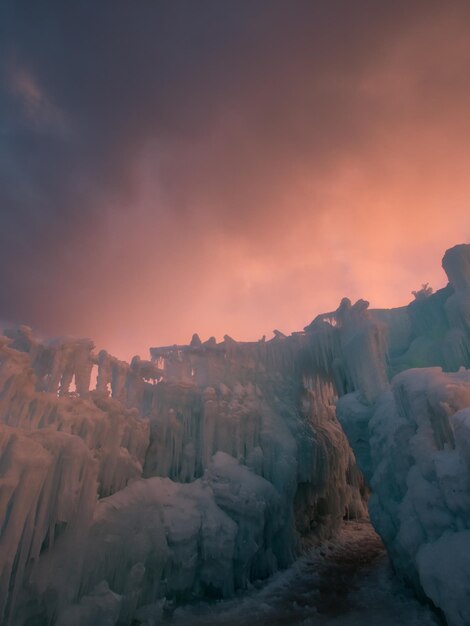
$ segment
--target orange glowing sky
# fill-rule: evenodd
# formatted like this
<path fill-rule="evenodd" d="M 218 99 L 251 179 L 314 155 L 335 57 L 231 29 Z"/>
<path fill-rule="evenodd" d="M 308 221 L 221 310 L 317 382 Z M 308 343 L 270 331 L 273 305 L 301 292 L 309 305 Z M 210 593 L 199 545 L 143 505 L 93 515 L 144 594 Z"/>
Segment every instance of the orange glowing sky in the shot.
<path fill-rule="evenodd" d="M 3 40 L 0 165 L 0 319 L 30 324 L 44 335 L 88 336 L 120 357 L 145 356 L 149 346 L 188 342 L 192 335 L 256 339 L 276 328 L 286 333 L 302 328 L 318 313 L 335 309 L 343 296 L 368 299 L 373 307 L 400 306 L 412 300 L 411 291 L 428 282 L 436 289 L 447 283 L 439 262 L 446 248 L 470 240 L 470 5 L 465 2 L 339 2 L 243 0 L 143 4 L 139 11 L 127 3 L 105 4 L 84 3 L 69 11 L 6 2 L 1 18 L 8 26 Z"/>

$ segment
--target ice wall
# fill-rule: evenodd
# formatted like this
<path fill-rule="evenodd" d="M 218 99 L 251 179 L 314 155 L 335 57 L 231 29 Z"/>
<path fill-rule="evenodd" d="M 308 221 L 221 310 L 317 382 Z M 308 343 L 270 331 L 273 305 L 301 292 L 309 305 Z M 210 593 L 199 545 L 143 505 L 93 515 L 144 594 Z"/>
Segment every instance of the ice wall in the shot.
<path fill-rule="evenodd" d="M 450 625 L 461 626 L 470 623 L 470 382 L 470 369 L 454 373 L 443 373 L 439 367 L 402 372 L 393 379 L 391 391 L 383 395 L 378 402 L 369 425 L 373 473 L 371 479 L 372 495 L 369 506 L 373 522 L 384 539 L 395 566 L 404 577 L 411 579 L 445 614 Z"/>
<path fill-rule="evenodd" d="M 345 515 L 358 516 L 364 514 L 361 474 L 334 413 L 334 392 L 328 380 L 315 375 L 302 376 L 300 352 L 307 339 L 304 332 L 288 337 L 277 331 L 271 341 L 239 343 L 227 336 L 219 343 L 194 337 L 189 345 L 152 349 L 152 359 L 148 361 L 135 357 L 129 365 L 103 351 L 95 355 L 91 341 L 64 338 L 46 342 L 37 341 L 28 327 L 7 330 L 0 340 L 0 421 L 3 445 L 0 467 L 0 567 L 1 619 L 4 624 L 55 623 L 65 625 L 130 624 L 136 615 L 155 614 L 161 601 L 185 601 L 201 595 L 223 597 L 290 564 L 305 544 L 332 535 Z M 96 369 L 96 385 L 91 382 Z"/>
<path fill-rule="evenodd" d="M 53 550 L 58 539 L 68 541 L 71 546 L 83 538 L 90 524 L 95 506 L 97 482 L 97 465 L 90 452 L 79 437 L 46 429 L 26 432 L 0 424 L 0 518 L 2 522 L 0 540 L 0 618 L 4 624 L 15 623 L 14 616 L 20 620 L 24 602 L 26 602 L 25 583 L 34 584 L 41 554 Z M 67 567 L 60 574 L 64 579 L 74 575 L 74 568 Z M 74 567 L 79 566 L 80 555 L 74 553 L 77 561 Z"/>
<path fill-rule="evenodd" d="M 384 541 L 396 570 L 420 592 L 442 610 L 450 626 L 466 626 L 470 621 L 470 368 L 470 245 L 459 245 L 446 252 L 442 264 L 449 277 L 449 286 L 433 295 L 427 287 L 415 294 L 417 298 L 407 308 L 394 313 L 372 312 L 373 316 L 385 324 L 388 338 L 388 354 L 379 355 L 382 371 L 385 366 L 392 383 L 375 396 L 367 395 L 358 383 L 349 393 L 344 393 L 337 402 L 337 414 L 372 491 L 369 506 L 371 519 Z M 377 366 L 370 360 L 371 368 Z"/>
<path fill-rule="evenodd" d="M 69 371 L 69 363 L 64 363 L 63 355 L 67 354 L 75 359 L 73 348 L 78 346 L 77 351 L 80 359 L 83 345 L 78 342 L 55 342 L 64 370 L 57 370 L 58 358 L 54 356 L 50 361 L 55 377 L 53 387 L 48 374 L 39 376 L 34 371 L 38 351 L 44 355 L 46 349 L 37 344 L 36 353 L 18 351 L 12 347 L 16 342 L 5 338 L 0 338 L 0 422 L 27 432 L 41 429 L 54 430 L 78 436 L 92 452 L 98 464 L 99 492 L 102 497 L 124 487 L 130 479 L 141 476 L 144 457 L 148 446 L 149 430 L 148 422 L 140 418 L 136 409 L 129 409 L 116 400 L 98 392 L 82 391 L 82 395 L 63 391 L 63 371 Z M 49 381 L 45 390 L 44 380 Z M 91 366 L 85 369 L 91 372 Z M 64 344 L 70 349 L 65 349 Z"/>

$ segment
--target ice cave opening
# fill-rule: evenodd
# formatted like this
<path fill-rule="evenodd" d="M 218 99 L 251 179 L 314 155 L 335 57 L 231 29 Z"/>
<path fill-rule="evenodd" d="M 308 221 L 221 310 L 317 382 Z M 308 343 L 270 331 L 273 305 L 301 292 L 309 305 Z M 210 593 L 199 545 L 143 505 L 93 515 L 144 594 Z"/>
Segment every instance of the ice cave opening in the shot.
<path fill-rule="evenodd" d="M 426 285 L 408 306 L 387 310 L 370 310 L 367 302 L 343 299 L 336 311 L 317 316 L 306 328 L 287 336 L 277 330 L 269 341 L 239 342 L 226 335 L 222 342 L 193 335 L 189 344 L 150 348 L 150 360 L 121 361 L 103 350 L 96 354 L 92 340 L 63 338 L 40 342 L 27 326 L 4 330 L 0 343 L 0 621 L 7 626 L 73 626 L 175 623 L 255 623 L 344 624 L 372 623 L 435 624 L 438 617 L 396 585 L 403 580 L 420 599 L 436 607 L 450 626 L 469 626 L 470 617 L 470 245 L 461 244 L 447 251 L 442 262 L 450 283 L 434 294 Z M 351 575 L 351 591 L 335 599 L 334 592 L 343 573 Z M 368 514 L 383 542 L 396 575 L 392 577 L 379 541 L 366 520 Z M 349 609 L 335 613 L 345 600 Z M 384 607 L 396 620 L 387 622 Z M 360 567 L 365 554 L 374 555 Z M 319 609 L 331 605 L 327 615 Z"/>

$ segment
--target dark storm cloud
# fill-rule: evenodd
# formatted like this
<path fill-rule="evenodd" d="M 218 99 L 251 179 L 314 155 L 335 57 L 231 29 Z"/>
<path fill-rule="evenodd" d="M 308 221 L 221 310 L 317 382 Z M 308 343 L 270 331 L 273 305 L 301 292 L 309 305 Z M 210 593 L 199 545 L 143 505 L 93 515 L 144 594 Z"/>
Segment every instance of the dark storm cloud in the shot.
<path fill-rule="evenodd" d="M 433 3 L 416 3 L 414 16 L 407 3 L 395 4 L 371 2 L 344 3 L 253 1 L 176 2 L 99 2 L 66 3 L 6 2 L 3 11 L 3 70 L 7 85 L 2 110 L 8 155 L 16 165 L 16 182 L 23 180 L 39 188 L 38 200 L 47 199 L 47 209 L 54 219 L 76 210 L 70 206 L 76 204 L 86 211 L 81 195 L 89 193 L 88 186 L 113 188 L 119 183 L 120 193 L 132 186 L 132 161 L 151 138 L 161 150 L 177 141 L 190 145 L 204 140 L 224 114 L 239 116 L 243 135 L 257 131 L 246 150 L 261 167 L 264 140 L 274 147 L 287 147 L 301 158 L 304 150 L 317 153 L 319 163 L 341 143 L 355 141 L 363 120 L 358 121 L 353 83 L 372 59 L 386 49 L 388 39 L 421 15 L 416 6 L 426 7 L 427 16 Z M 67 131 L 54 128 L 54 120 L 41 129 L 41 120 L 27 124 L 11 83 L 16 72 L 26 72 L 63 115 Z M 185 189 L 184 178 L 175 180 L 181 172 L 173 172 L 168 184 Z M 239 154 L 228 155 L 235 162 Z"/>
<path fill-rule="evenodd" d="M 185 271 L 200 271 L 210 281 L 209 263 L 202 253 L 216 238 L 240 240 L 240 245 L 268 247 L 291 219 L 302 218 L 301 208 L 285 211 L 284 197 L 304 169 L 313 182 L 323 180 L 333 169 L 370 151 L 382 126 L 395 123 L 402 103 L 392 89 L 388 99 L 367 89 L 367 81 L 395 58 L 398 42 L 410 37 L 423 24 L 470 17 L 464 3 L 348 1 L 335 2 L 256 0 L 128 2 L 27 2 L 6 0 L 1 7 L 0 196 L 0 313 L 4 317 L 32 322 L 53 333 L 55 327 L 68 328 L 66 321 L 78 307 L 93 306 L 101 316 L 110 314 L 104 301 L 117 305 L 116 274 L 132 296 L 136 276 L 157 261 L 164 270 L 153 279 L 156 292 L 173 280 L 184 283 Z M 453 93 L 461 82 L 459 74 L 439 77 Z M 424 78 L 419 103 L 437 92 Z M 323 212 L 320 194 L 313 190 L 311 212 Z M 184 268 L 179 265 L 182 250 L 186 250 Z M 152 256 L 151 247 L 158 251 L 158 261 Z"/>

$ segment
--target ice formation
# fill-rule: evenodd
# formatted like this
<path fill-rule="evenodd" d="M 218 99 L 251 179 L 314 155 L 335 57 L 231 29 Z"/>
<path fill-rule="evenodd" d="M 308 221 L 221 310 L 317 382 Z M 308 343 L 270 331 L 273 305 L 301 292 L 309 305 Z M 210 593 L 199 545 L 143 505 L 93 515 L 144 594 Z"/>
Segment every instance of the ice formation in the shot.
<path fill-rule="evenodd" d="M 338 399 L 337 413 L 372 491 L 369 508 L 372 521 L 384 541 L 396 570 L 420 592 L 442 610 L 450 626 L 467 626 L 470 618 L 470 245 L 459 245 L 446 252 L 442 264 L 449 277 L 449 286 L 433 295 L 426 289 L 416 293 L 416 298 L 405 311 L 370 313 L 388 327 L 388 357 L 373 366 L 387 367 L 391 384 L 372 399 L 360 386 Z"/>
<path fill-rule="evenodd" d="M 226 597 L 292 562 L 305 543 L 331 536 L 345 515 L 358 516 L 364 514 L 361 473 L 356 468 L 354 456 L 335 417 L 331 385 L 316 376 L 301 377 L 299 352 L 306 340 L 305 332 L 288 338 L 277 332 L 271 341 L 239 343 L 227 336 L 218 344 L 213 338 L 203 343 L 195 335 L 189 345 L 151 349 L 151 361 L 135 357 L 129 365 L 102 351 L 96 355 L 89 340 L 58 339 L 48 342 L 37 341 L 28 327 L 6 330 L 0 341 L 0 518 L 2 522 L 0 541 L 0 618 L 4 624 L 56 623 L 61 625 L 128 624 L 166 598 L 181 601 L 199 596 Z M 92 368 L 97 367 L 96 389 L 90 389 Z"/>
<path fill-rule="evenodd" d="M 287 336 L 276 330 L 270 341 L 238 342 L 226 335 L 220 344 L 213 337 L 204 342 L 195 334 L 188 345 L 150 348 L 150 361 L 135 357 L 129 365 L 104 351 L 95 354 L 91 340 L 59 339 L 39 342 L 27 326 L 5 331 L 0 345 L 0 621 L 10 626 L 46 623 L 70 626 L 152 623 L 163 601 L 183 602 L 200 596 L 225 597 L 290 564 L 303 547 L 331 536 L 344 516 L 361 517 L 369 489 L 371 519 L 385 542 L 395 569 L 444 612 L 450 626 L 470 624 L 470 269 L 470 246 L 462 245 L 448 250 L 443 261 L 450 285 L 433 294 L 426 284 L 409 306 L 390 310 L 369 310 L 367 302 L 343 300 L 337 310 L 317 317 L 303 331 Z M 97 370 L 96 384 L 91 385 L 93 367 Z"/>

